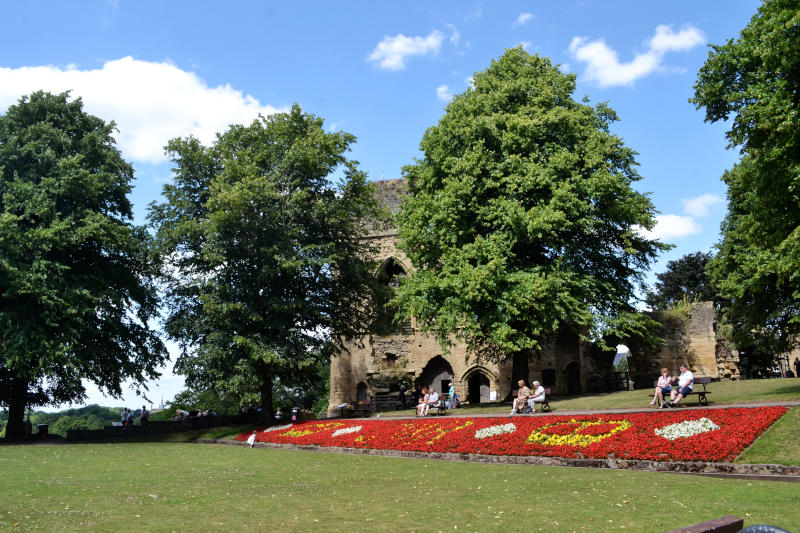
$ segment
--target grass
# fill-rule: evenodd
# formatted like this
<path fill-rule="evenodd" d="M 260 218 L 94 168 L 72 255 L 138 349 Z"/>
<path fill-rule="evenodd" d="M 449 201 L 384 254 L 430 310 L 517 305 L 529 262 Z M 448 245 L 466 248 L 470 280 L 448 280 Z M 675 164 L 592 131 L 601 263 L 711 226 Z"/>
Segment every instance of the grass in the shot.
<path fill-rule="evenodd" d="M 0 469 L 4 473 L 0 491 L 0 530 L 150 530 L 154 531 L 225 530 L 437 531 L 442 530 L 475 531 L 527 530 L 532 531 L 663 531 L 733 513 L 746 519 L 744 524 L 769 523 L 791 530 L 800 530 L 800 509 L 796 504 L 797 484 L 780 482 L 758 482 L 656 473 L 464 463 L 189 444 L 155 443 L 117 443 L 50 446 L 7 446 L 0 448 Z"/>
<path fill-rule="evenodd" d="M 790 465 L 800 465 L 800 441 L 798 437 L 800 433 L 800 408 L 794 408 L 781 417 L 774 425 L 735 461 L 739 463 L 753 464 L 764 463 Z"/>
<path fill-rule="evenodd" d="M 800 401 L 800 378 L 782 379 L 748 380 L 717 382 L 707 385 L 707 389 L 712 392 L 708 396 L 711 405 L 720 404 L 743 404 L 757 402 Z M 652 396 L 653 388 L 632 391 L 623 391 L 575 396 L 554 396 L 551 400 L 552 412 L 575 410 L 600 410 L 612 408 L 647 408 Z M 510 409 L 510 404 L 491 403 L 465 407 L 451 412 L 466 416 L 478 414 L 507 413 Z M 385 413 L 381 416 L 403 415 L 407 416 L 416 414 L 412 408 L 402 411 Z M 694 395 L 683 401 L 687 406 L 697 406 L 697 396 Z"/>

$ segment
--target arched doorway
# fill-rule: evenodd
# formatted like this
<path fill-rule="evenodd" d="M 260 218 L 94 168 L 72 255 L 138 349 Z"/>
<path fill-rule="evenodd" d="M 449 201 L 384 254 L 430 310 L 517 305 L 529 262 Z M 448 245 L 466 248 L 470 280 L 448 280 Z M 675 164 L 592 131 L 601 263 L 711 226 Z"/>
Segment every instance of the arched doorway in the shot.
<path fill-rule="evenodd" d="M 576 395 L 582 393 L 580 378 L 580 368 L 579 363 L 575 361 L 572 361 L 567 364 L 565 368 L 567 387 L 567 393 L 570 395 Z"/>
<path fill-rule="evenodd" d="M 418 387 L 426 386 L 428 387 L 432 386 L 439 393 L 446 393 L 453 378 L 453 371 L 451 365 L 441 356 L 436 356 L 429 361 L 423 370 L 420 376 L 416 381 Z"/>
<path fill-rule="evenodd" d="M 480 403 L 484 403 L 490 401 L 490 382 L 488 376 L 479 370 L 470 375 L 468 382 L 468 392 L 467 399 L 471 406 Z"/>
<path fill-rule="evenodd" d="M 388 258 L 381 266 L 378 271 L 377 276 L 378 281 L 382 287 L 377 300 L 376 318 L 375 329 L 382 334 L 388 334 L 400 332 L 408 334 L 412 334 L 411 321 L 406 319 L 402 324 L 395 324 L 394 319 L 397 312 L 397 309 L 388 303 L 393 296 L 397 287 L 401 284 L 403 279 L 407 276 L 407 272 L 399 262 L 393 258 Z"/>
<path fill-rule="evenodd" d="M 362 402 L 367 401 L 367 386 L 364 382 L 360 382 L 357 386 L 356 395 L 356 402 Z"/>

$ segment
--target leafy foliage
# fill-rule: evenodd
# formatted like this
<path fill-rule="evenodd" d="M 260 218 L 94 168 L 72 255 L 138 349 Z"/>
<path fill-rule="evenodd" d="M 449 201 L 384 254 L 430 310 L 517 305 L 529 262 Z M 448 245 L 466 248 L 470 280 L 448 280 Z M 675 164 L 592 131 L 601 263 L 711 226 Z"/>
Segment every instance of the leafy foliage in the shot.
<path fill-rule="evenodd" d="M 344 132 L 325 133 L 322 121 L 294 106 L 290 112 L 261 117 L 248 126 L 234 125 L 211 146 L 204 147 L 194 138 L 172 140 L 167 147 L 176 165 L 174 183 L 164 187 L 165 203 L 151 206 L 150 220 L 155 225 L 160 250 L 171 257 L 174 274 L 167 281 L 168 318 L 165 330 L 185 348 L 176 365 L 192 389 L 224 391 L 239 400 L 258 394 L 264 413 L 272 413 L 272 382 L 277 379 L 285 386 L 295 386 L 322 361 L 327 360 L 341 341 L 361 334 L 370 317 L 373 277 L 366 261 L 371 248 L 360 238 L 362 220 L 376 217 L 375 200 L 364 173 L 344 155 L 356 138 Z M 343 177 L 334 185 L 329 180 L 335 171 Z"/>
<path fill-rule="evenodd" d="M 726 134 L 731 147 L 739 147 L 743 158 L 721 178 L 728 186 L 728 212 L 722 226 L 722 242 L 718 245 L 719 251 L 709 265 L 709 273 L 719 293 L 725 300 L 724 311 L 734 328 L 734 339 L 738 346 L 759 345 L 756 351 L 766 354 L 786 351 L 796 344 L 800 325 L 800 137 L 800 13 L 796 0 L 767 0 L 760 8 L 736 40 L 732 39 L 721 46 L 713 46 L 708 59 L 699 73 L 692 102 L 706 110 L 705 120 L 711 122 L 730 120 L 731 127 Z"/>
<path fill-rule="evenodd" d="M 646 303 L 655 309 L 664 309 L 678 305 L 682 300 L 695 301 L 715 301 L 717 297 L 710 279 L 706 272 L 706 268 L 712 257 L 709 253 L 695 252 L 684 256 L 677 260 L 668 262 L 665 271 L 656 275 L 657 279 L 654 289 L 647 294 Z"/>
<path fill-rule="evenodd" d="M 68 430 L 77 429 L 101 429 L 121 420 L 121 414 L 122 408 L 112 408 L 95 405 L 83 406 L 85 407 L 67 409 L 58 412 L 30 411 L 30 419 L 34 429 L 39 424 L 49 424 L 48 432 L 65 437 Z M 4 421 L 4 413 L 0 412 L 0 422 Z M 141 411 L 136 410 L 134 414 L 137 419 Z"/>
<path fill-rule="evenodd" d="M 410 192 L 399 213 L 400 246 L 419 270 L 400 286 L 395 300 L 405 318 L 415 316 L 421 328 L 435 332 L 444 345 L 453 334 L 481 357 L 504 358 L 515 352 L 539 350 L 542 341 L 566 328 L 593 340 L 611 332 L 624 338 L 633 333 L 645 335 L 653 321 L 630 306 L 635 287 L 642 285 L 642 272 L 665 245 L 644 238 L 637 228 L 652 228 L 654 208 L 647 196 L 632 190 L 632 184 L 641 178 L 636 171 L 635 153 L 608 129 L 617 116 L 605 103 L 594 107 L 574 101 L 575 75 L 562 74 L 549 60 L 515 47 L 474 76 L 474 85 L 451 101 L 439 123 L 425 133 L 420 145 L 425 157 L 404 169 Z"/>
<path fill-rule="evenodd" d="M 157 294 L 151 282 L 159 267 L 149 248 L 150 239 L 144 228 L 131 225 L 131 203 L 128 199 L 134 172 L 114 146 L 114 126 L 83 112 L 81 99 L 70 100 L 67 93 L 56 95 L 40 92 L 22 98 L 0 118 L 0 405 L 10 406 L 9 436 L 21 436 L 25 406 L 81 400 L 85 396 L 81 379 L 90 380 L 113 395 L 121 394 L 121 385 L 128 377 L 139 383 L 158 376 L 156 369 L 164 360 L 167 353 L 158 337 L 146 324 L 157 315 Z"/>

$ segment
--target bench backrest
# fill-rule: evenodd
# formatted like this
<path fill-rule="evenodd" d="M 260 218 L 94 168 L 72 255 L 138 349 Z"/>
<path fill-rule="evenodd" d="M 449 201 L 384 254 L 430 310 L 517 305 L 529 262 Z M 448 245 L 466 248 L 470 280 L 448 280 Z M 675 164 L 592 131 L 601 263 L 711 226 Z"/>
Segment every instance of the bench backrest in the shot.
<path fill-rule="evenodd" d="M 710 377 L 695 377 L 694 379 L 694 383 L 697 384 L 708 384 L 712 382 L 712 378 Z M 658 380 L 654 380 L 654 387 L 659 385 L 658 384 Z"/>

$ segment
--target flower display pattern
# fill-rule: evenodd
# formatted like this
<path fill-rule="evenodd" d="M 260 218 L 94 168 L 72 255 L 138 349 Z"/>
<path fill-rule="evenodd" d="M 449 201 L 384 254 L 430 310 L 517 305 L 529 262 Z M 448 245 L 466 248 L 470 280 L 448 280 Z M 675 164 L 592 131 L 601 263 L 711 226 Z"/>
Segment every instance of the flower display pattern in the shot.
<path fill-rule="evenodd" d="M 679 438 L 688 438 L 704 432 L 713 431 L 721 428 L 706 417 L 695 420 L 689 420 L 660 428 L 656 428 L 655 433 L 669 440 L 675 440 Z"/>
<path fill-rule="evenodd" d="M 332 434 L 332 437 L 336 437 L 347 434 L 351 433 L 355 433 L 361 431 L 362 426 L 354 426 L 338 429 Z"/>
<path fill-rule="evenodd" d="M 526 443 L 538 443 L 550 446 L 557 446 L 564 445 L 585 447 L 603 440 L 631 427 L 631 423 L 627 419 L 606 421 L 602 419 L 594 420 L 585 420 L 579 421 L 573 418 L 566 422 L 556 422 L 534 430 L 527 439 Z"/>
<path fill-rule="evenodd" d="M 401 420 L 317 421 L 298 423 L 278 431 L 258 432 L 256 441 L 296 445 L 334 446 L 338 447 L 519 456 L 528 456 L 645 459 L 663 461 L 731 461 L 787 411 L 786 407 L 745 408 L 677 410 L 607 415 L 560 416 L 556 415 L 520 417 L 510 424 L 507 417 L 451 418 Z M 251 435 L 249 431 L 238 436 L 236 440 L 245 441 Z M 709 423 L 719 428 L 698 432 L 698 428 L 711 427 Z M 679 437 L 672 440 L 668 437 L 679 433 Z M 684 429 L 666 430 L 671 426 Z"/>
<path fill-rule="evenodd" d="M 491 437 L 506 433 L 511 433 L 516 431 L 516 425 L 512 423 L 497 425 L 481 429 L 475 432 L 475 438 L 479 439 Z"/>

